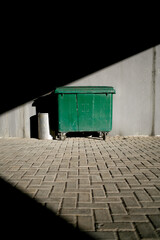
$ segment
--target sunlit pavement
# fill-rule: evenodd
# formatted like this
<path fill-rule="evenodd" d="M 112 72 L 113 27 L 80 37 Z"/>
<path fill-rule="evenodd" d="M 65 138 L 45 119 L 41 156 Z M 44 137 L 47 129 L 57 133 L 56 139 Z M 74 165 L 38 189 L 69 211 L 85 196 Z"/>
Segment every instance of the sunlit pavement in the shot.
<path fill-rule="evenodd" d="M 0 176 L 15 187 L 26 193 L 37 200 L 76 227 L 88 232 L 96 239 L 102 240 L 107 239 L 160 239 L 160 137 L 107 137 L 106 141 L 96 138 L 77 138 L 68 138 L 64 141 L 11 138 L 0 139 Z"/>

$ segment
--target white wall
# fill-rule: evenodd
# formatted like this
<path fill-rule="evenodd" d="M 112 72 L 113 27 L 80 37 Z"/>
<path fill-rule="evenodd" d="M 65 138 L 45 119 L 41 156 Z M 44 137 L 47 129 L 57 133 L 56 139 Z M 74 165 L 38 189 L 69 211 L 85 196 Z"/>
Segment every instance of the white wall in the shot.
<path fill-rule="evenodd" d="M 155 134 L 160 135 L 160 46 L 159 44 L 156 48 L 156 67 L 155 84 Z"/>
<path fill-rule="evenodd" d="M 102 86 L 104 85 L 109 86 L 113 86 L 116 90 L 117 94 L 113 96 L 113 127 L 112 131 L 109 135 L 160 135 L 160 106 L 159 108 L 160 100 L 160 44 L 154 48 L 152 48 L 139 54 L 133 56 L 118 63 L 87 76 L 72 83 L 68 84 L 68 86 Z M 156 72 L 153 72 L 155 68 Z"/>
<path fill-rule="evenodd" d="M 25 104 L 11 110 L 7 112 L 0 115 L 0 137 L 21 137 L 30 138 L 30 117 L 35 114 L 35 109 L 36 108 L 32 107 L 32 101 Z"/>

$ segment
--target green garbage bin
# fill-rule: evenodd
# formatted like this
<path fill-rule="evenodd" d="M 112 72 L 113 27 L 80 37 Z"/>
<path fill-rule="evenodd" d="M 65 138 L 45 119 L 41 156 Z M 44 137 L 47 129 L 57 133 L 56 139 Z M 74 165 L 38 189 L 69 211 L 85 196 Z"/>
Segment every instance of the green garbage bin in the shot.
<path fill-rule="evenodd" d="M 112 128 L 112 108 L 113 94 L 115 94 L 115 88 L 107 86 L 86 87 L 82 87 L 60 87 L 55 90 L 55 92 L 58 96 L 58 130 L 60 139 L 65 139 L 66 133 L 71 132 L 99 132 L 102 136 L 105 141 L 106 135 Z"/>

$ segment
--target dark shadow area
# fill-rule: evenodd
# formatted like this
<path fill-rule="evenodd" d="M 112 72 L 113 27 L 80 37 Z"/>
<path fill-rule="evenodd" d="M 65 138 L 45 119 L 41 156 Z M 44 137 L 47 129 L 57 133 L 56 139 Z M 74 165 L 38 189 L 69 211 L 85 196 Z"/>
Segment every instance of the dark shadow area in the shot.
<path fill-rule="evenodd" d="M 92 137 L 102 139 L 99 137 L 99 133 L 97 132 L 70 132 L 66 134 L 66 137 L 87 137 L 85 138 Z"/>
<path fill-rule="evenodd" d="M 62 239 L 71 239 L 76 240 L 74 239 L 80 240 L 84 239 L 89 240 L 94 239 L 86 233 L 82 232 L 78 229 L 73 227 L 72 225 L 68 223 L 63 219 L 55 215 L 53 212 L 42 205 L 35 200 L 30 198 L 30 197 L 14 187 L 10 184 L 5 181 L 0 177 L 0 188 L 1 192 L 0 201 L 0 210 L 1 226 L 0 224 L 1 232 L 1 239 Z"/>
<path fill-rule="evenodd" d="M 30 137 L 33 138 L 37 138 L 38 140 L 38 115 L 37 114 L 30 117 Z"/>
<path fill-rule="evenodd" d="M 109 38 L 101 36 L 98 40 L 94 42 L 94 38 L 89 41 L 83 42 L 80 41 L 67 44 L 66 42 L 59 44 L 58 46 L 50 49 L 51 42 L 48 43 L 46 52 L 45 50 L 37 46 L 27 46 L 27 49 L 19 45 L 12 49 L 11 46 L 7 46 L 7 50 L 11 56 L 5 60 L 5 65 L 1 67 L 4 71 L 3 83 L 1 87 L 0 102 L 4 104 L 0 104 L 0 114 L 36 98 L 51 91 L 56 87 L 65 85 L 76 80 L 122 60 L 158 44 L 157 41 L 148 42 L 146 38 L 143 42 L 135 43 L 126 39 L 122 41 L 116 41 L 117 36 L 111 37 L 111 34 Z"/>
<path fill-rule="evenodd" d="M 60 20 L 56 19 L 50 21 L 38 22 L 28 16 L 21 16 L 20 18 L 6 14 L 5 18 L 4 33 L 2 32 L 1 44 L 4 52 L 1 53 L 1 77 L 1 86 L 0 103 L 0 113 L 2 113 L 38 97 L 51 91 L 56 87 L 61 86 L 104 68 L 143 51 L 160 43 L 159 32 L 156 23 L 158 24 L 159 20 L 158 18 L 159 14 L 155 14 L 156 6 L 154 6 L 154 18 L 152 19 L 145 9 L 141 10 L 137 7 L 132 16 L 130 11 L 134 7 L 129 7 L 128 13 L 126 10 L 115 12 L 115 5 L 113 9 L 107 8 L 99 19 L 96 14 L 89 18 L 90 10 L 87 14 L 87 20 L 81 11 L 79 22 L 76 15 L 68 21 L 69 14 Z M 109 15 L 110 10 L 113 10 L 113 14 Z M 150 23 L 153 19 L 153 24 Z M 145 13 L 145 19 L 143 16 Z"/>

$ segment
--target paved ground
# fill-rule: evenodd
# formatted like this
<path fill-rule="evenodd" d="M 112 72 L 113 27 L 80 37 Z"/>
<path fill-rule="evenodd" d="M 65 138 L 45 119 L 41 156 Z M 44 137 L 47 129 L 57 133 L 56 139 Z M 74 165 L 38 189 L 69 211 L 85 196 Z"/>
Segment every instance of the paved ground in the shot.
<path fill-rule="evenodd" d="M 20 139 L 16 138 L 0 139 L 0 176 L 18 188 L 29 194 L 31 197 L 36 199 L 59 215 L 65 218 L 69 222 L 85 231 L 89 231 L 95 239 L 160 239 L 160 137 L 107 137 L 106 142 L 100 139 L 82 138 L 68 138 L 64 141 L 52 140 Z"/>

